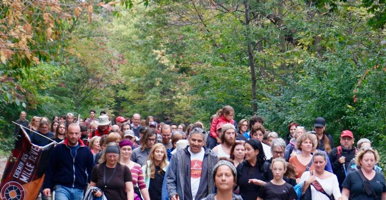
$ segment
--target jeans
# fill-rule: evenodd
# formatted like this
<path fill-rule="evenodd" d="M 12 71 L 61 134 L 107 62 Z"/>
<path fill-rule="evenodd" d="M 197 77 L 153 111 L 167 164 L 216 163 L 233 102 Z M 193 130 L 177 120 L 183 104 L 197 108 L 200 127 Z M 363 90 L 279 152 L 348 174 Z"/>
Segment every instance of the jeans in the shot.
<path fill-rule="evenodd" d="M 66 187 L 61 185 L 56 185 L 55 188 L 55 200 L 82 200 L 84 191 L 83 189 Z"/>

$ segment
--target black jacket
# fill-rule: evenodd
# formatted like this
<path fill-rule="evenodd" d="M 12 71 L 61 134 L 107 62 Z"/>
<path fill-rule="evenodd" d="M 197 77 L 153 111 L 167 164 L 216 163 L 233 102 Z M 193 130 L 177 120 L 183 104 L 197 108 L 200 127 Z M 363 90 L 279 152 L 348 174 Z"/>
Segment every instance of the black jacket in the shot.
<path fill-rule="evenodd" d="M 92 169 L 94 164 L 93 160 L 93 156 L 91 152 L 87 146 L 86 147 L 80 139 L 79 142 L 79 147 L 76 151 L 75 157 L 72 156 L 70 147 L 68 145 L 67 139 L 62 143 L 57 145 L 53 150 L 50 157 L 49 165 L 47 169 L 45 178 L 43 188 L 48 188 L 52 189 L 56 185 L 60 185 L 72 188 L 85 189 L 89 181 Z"/>
<path fill-rule="evenodd" d="M 349 164 L 350 162 L 355 156 L 356 151 L 355 148 L 349 149 L 345 149 L 340 146 L 338 146 L 331 151 L 329 155 L 330 161 L 331 162 L 334 174 L 337 176 L 340 188 L 341 188 L 343 182 L 346 176 L 347 171 L 349 168 Z M 341 156 L 343 156 L 345 157 L 345 161 L 344 166 L 338 161 Z"/>

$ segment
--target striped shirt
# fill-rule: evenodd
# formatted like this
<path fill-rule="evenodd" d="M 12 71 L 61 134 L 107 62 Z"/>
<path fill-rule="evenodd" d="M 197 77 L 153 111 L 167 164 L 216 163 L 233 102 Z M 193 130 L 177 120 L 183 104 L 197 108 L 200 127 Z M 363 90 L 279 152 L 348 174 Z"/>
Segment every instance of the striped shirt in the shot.
<path fill-rule="evenodd" d="M 139 164 L 135 163 L 133 167 L 131 168 L 130 169 L 132 177 L 132 182 L 134 187 L 139 186 L 137 187 L 141 190 L 145 188 L 146 188 L 146 184 L 145 184 L 143 172 L 141 166 Z"/>

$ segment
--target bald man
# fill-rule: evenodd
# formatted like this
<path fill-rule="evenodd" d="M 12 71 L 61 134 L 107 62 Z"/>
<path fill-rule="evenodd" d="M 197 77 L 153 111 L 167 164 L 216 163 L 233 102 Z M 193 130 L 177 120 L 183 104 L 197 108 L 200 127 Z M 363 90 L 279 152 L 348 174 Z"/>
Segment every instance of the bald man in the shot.
<path fill-rule="evenodd" d="M 76 123 L 71 123 L 68 128 L 64 142 L 55 146 L 51 155 L 43 186 L 43 194 L 46 196 L 51 196 L 51 191 L 55 188 L 55 199 L 60 200 L 82 200 L 84 190 L 87 186 L 88 182 L 88 177 L 91 172 L 94 163 L 93 156 L 88 147 L 84 145 L 83 141 L 80 139 L 81 135 L 80 126 Z"/>
<path fill-rule="evenodd" d="M 132 118 L 132 122 L 131 126 L 133 131 L 134 131 L 135 136 L 139 138 L 140 137 L 139 132 L 139 131 L 141 127 L 140 122 L 141 124 L 141 115 L 137 113 L 136 113 L 134 114 L 133 114 Z"/>

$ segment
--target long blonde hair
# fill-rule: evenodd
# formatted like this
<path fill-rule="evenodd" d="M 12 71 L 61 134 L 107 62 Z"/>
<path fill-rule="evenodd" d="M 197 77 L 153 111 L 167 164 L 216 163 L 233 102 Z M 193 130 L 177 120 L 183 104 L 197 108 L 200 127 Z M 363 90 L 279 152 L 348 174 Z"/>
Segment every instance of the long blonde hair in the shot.
<path fill-rule="evenodd" d="M 163 169 L 167 166 L 167 162 L 166 157 L 167 159 L 167 153 L 166 149 L 164 145 L 160 143 L 158 143 L 154 145 L 150 151 L 148 159 L 150 162 L 150 178 L 155 178 L 156 168 L 154 160 L 155 160 L 154 157 L 155 150 L 158 148 L 162 148 L 163 152 L 164 150 L 164 155 L 161 162 L 159 167 L 162 169 Z"/>

